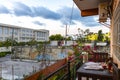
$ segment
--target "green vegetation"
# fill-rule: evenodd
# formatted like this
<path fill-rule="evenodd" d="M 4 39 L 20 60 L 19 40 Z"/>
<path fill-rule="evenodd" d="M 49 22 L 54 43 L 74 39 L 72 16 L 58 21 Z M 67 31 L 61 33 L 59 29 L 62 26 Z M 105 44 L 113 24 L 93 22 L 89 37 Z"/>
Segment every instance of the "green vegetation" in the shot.
<path fill-rule="evenodd" d="M 99 29 L 98 33 L 92 33 L 88 35 L 87 36 L 89 41 L 91 41 L 89 42 L 94 41 L 106 42 L 110 42 L 110 33 L 109 32 L 107 33 L 102 33 L 101 29 L 100 31 Z"/>
<path fill-rule="evenodd" d="M 33 39 L 28 42 L 26 42 L 26 44 L 32 46 L 32 45 L 36 45 L 37 43 L 38 42 L 34 39 Z"/>
<path fill-rule="evenodd" d="M 54 34 L 56 35 L 51 35 L 49 38 L 50 41 L 57 40 L 58 41 L 63 40 L 72 40 L 71 37 L 72 36 L 69 36 L 65 39 L 65 37 L 60 34 Z"/>
<path fill-rule="evenodd" d="M 3 42 L 0 42 L 0 47 L 3 47 L 4 46 Z"/>
<path fill-rule="evenodd" d="M 88 42 L 86 43 L 93 41 L 97 41 L 106 42 L 104 41 L 109 42 L 110 42 L 110 33 L 109 32 L 107 33 L 102 33 L 102 30 L 99 30 L 98 33 L 94 33 L 89 31 L 91 30 L 87 29 L 84 31 L 80 29 L 79 28 L 79 33 L 77 37 L 77 40 L 76 40 L 81 46 L 82 44 L 80 43 L 84 43 Z M 27 46 L 33 45 L 42 44 L 45 42 L 40 41 L 42 42 L 37 42 L 37 41 L 33 39 L 28 42 L 19 42 L 19 43 L 16 41 L 9 38 L 5 41 L 4 42 L 0 42 L 0 47 L 4 47 L 15 46 L 22 46 L 29 45 Z M 49 38 L 50 41 L 56 40 L 58 41 L 62 40 L 66 40 L 65 39 L 65 37 L 60 34 L 54 34 L 56 35 L 51 35 Z M 67 40 L 72 40 L 72 39 L 69 35 L 66 39 Z M 49 43 L 49 41 L 47 42 L 45 43 Z"/>
<path fill-rule="evenodd" d="M 53 40 L 63 40 L 64 38 L 61 34 L 55 34 L 57 35 L 52 35 L 48 38 L 52 41 Z"/>
<path fill-rule="evenodd" d="M 34 46 L 33 45 L 41 44 L 45 43 L 45 42 L 40 41 L 42 42 L 37 42 L 37 41 L 33 39 L 28 42 L 18 42 L 20 43 L 16 42 L 18 41 L 12 40 L 8 38 L 7 40 L 2 42 L 1 40 L 0 45 L 0 47 L 7 47 L 8 48 L 10 46 L 27 46 L 25 45 L 32 46 L 30 45 Z M 46 45 L 48 43 L 50 42 L 46 42 Z"/>
<path fill-rule="evenodd" d="M 45 52 L 44 49 L 45 51 L 45 45 L 41 44 L 40 43 L 37 47 L 37 50 L 39 54 L 41 54 Z"/>
<path fill-rule="evenodd" d="M 38 79 L 36 80 L 43 80 L 45 76 L 44 74 L 40 73 Z"/>
<path fill-rule="evenodd" d="M 103 35 L 102 30 L 100 30 L 99 29 L 98 34 L 97 40 L 99 41 L 103 41 L 104 36 Z"/>
<path fill-rule="evenodd" d="M 3 57 L 7 55 L 7 54 L 11 54 L 11 52 L 0 52 L 0 57 Z"/>

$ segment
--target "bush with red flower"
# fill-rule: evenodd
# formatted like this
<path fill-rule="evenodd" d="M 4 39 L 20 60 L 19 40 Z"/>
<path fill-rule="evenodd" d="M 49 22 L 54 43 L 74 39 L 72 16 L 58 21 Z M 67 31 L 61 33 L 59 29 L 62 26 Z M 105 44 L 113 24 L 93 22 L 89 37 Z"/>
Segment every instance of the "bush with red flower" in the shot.
<path fill-rule="evenodd" d="M 93 49 L 89 46 L 83 46 L 82 50 L 85 52 L 87 52 L 89 54 L 93 54 Z"/>

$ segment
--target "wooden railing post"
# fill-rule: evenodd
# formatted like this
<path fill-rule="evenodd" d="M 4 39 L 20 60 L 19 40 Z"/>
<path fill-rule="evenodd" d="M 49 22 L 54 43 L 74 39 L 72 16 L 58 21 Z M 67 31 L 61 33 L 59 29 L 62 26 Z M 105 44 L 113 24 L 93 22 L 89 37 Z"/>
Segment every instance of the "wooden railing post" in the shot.
<path fill-rule="evenodd" d="M 70 65 L 70 61 L 68 61 L 68 80 L 71 80 L 71 76 Z"/>

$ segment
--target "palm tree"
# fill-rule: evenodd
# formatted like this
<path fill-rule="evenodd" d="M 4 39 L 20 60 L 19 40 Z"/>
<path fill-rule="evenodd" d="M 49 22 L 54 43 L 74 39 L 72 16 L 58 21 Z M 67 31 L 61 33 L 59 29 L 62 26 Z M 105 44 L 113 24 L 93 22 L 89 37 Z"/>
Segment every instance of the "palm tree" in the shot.
<path fill-rule="evenodd" d="M 89 28 L 88 30 L 87 28 L 84 32 L 84 33 L 86 37 L 86 41 L 88 41 L 88 35 L 90 32 Z"/>

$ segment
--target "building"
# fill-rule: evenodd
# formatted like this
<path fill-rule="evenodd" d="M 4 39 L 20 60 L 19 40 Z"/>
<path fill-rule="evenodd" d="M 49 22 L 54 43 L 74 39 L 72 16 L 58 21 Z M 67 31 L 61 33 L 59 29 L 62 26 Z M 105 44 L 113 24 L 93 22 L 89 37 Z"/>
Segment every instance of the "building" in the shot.
<path fill-rule="evenodd" d="M 99 15 L 99 22 L 103 24 L 106 24 L 109 18 L 110 22 L 109 26 L 110 30 L 111 36 L 110 35 L 111 39 L 111 45 L 110 43 L 111 49 L 110 54 L 113 59 L 114 62 L 117 63 L 119 68 L 120 68 L 120 0 L 73 0 L 77 6 L 80 10 L 81 12 L 81 16 L 86 17 L 88 16 Z"/>
<path fill-rule="evenodd" d="M 36 29 L 25 28 L 18 26 L 11 25 L 5 24 L 0 24 L 0 41 L 4 41 L 8 39 L 8 38 L 11 39 L 16 40 L 18 42 L 27 42 L 34 39 L 37 41 L 48 41 L 49 39 L 49 31 L 47 30 L 42 29 L 34 30 Z"/>

